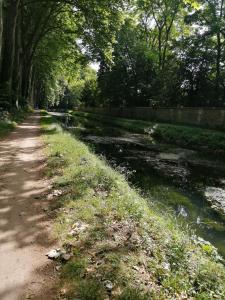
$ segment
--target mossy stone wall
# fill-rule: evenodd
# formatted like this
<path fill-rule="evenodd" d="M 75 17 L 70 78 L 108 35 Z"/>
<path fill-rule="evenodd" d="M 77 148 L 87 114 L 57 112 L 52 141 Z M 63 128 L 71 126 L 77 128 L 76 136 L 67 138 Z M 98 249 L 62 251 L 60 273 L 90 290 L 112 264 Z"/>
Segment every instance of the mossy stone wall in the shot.
<path fill-rule="evenodd" d="M 82 109 L 83 111 L 97 113 L 107 114 L 111 116 L 129 118 L 146 120 L 147 121 L 155 121 L 173 123 L 179 123 L 204 127 L 215 129 L 225 129 L 225 109 L 213 108 L 161 108 L 139 107 L 132 108 L 88 108 Z"/>

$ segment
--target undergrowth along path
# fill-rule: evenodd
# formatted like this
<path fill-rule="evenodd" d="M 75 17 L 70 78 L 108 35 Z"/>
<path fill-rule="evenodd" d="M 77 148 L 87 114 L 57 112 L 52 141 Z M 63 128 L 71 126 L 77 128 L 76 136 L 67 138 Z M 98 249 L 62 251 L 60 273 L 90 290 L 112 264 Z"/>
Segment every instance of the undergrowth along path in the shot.
<path fill-rule="evenodd" d="M 6 138 L 0 141 L 0 300 L 37 299 L 53 299 L 54 267 L 52 263 L 48 261 L 45 255 L 55 242 L 51 237 L 51 220 L 46 211 L 48 204 L 46 197 L 41 196 L 48 191 L 49 182 L 43 179 L 44 156 L 42 152 L 43 144 L 40 137 L 39 114 L 37 113 L 31 116 Z"/>

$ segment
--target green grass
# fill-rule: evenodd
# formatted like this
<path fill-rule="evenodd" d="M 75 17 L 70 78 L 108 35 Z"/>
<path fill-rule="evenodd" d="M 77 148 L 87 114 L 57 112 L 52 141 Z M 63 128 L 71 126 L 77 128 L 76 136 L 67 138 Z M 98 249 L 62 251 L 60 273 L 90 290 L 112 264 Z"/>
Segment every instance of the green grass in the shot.
<path fill-rule="evenodd" d="M 91 113 L 81 112 L 73 112 L 72 115 L 80 119 L 83 118 L 83 122 L 87 123 L 91 120 L 103 123 L 136 133 L 147 134 L 156 140 L 156 141 L 168 143 L 192 149 L 202 150 L 205 152 L 225 152 L 225 133 L 219 131 L 200 128 L 191 126 L 175 125 L 162 123 L 150 122 L 138 120 L 111 117 L 109 116 Z"/>
<path fill-rule="evenodd" d="M 22 122 L 26 117 L 28 115 L 29 111 L 17 111 L 16 113 L 9 115 L 6 119 L 2 120 L 0 120 L 0 138 L 2 138 L 4 137 L 10 132 L 14 129 L 16 128 L 17 124 L 18 123 Z"/>
<path fill-rule="evenodd" d="M 0 121 L 0 138 L 5 136 L 16 127 L 16 123 L 8 120 L 4 121 Z"/>
<path fill-rule="evenodd" d="M 129 186 L 125 177 L 110 167 L 104 160 L 99 158 L 84 144 L 66 132 L 49 116 L 42 116 L 42 131 L 44 140 L 46 144 L 46 152 L 48 159 L 47 175 L 52 178 L 54 189 L 61 190 L 63 194 L 54 200 L 53 207 L 57 216 L 55 227 L 57 237 L 65 248 L 70 248 L 73 255 L 72 259 L 64 265 L 61 275 L 61 287 L 65 288 L 68 299 L 94 300 L 106 299 L 109 292 L 106 287 L 106 282 L 112 283 L 111 299 L 130 300 L 134 299 L 138 300 L 151 299 L 155 300 L 184 299 L 223 299 L 225 295 L 225 271 L 213 246 L 210 248 L 196 242 L 188 232 L 184 232 L 179 226 L 174 218 L 150 208 L 146 200 L 139 195 L 137 191 Z M 84 226 L 83 230 L 78 231 L 78 222 Z"/>

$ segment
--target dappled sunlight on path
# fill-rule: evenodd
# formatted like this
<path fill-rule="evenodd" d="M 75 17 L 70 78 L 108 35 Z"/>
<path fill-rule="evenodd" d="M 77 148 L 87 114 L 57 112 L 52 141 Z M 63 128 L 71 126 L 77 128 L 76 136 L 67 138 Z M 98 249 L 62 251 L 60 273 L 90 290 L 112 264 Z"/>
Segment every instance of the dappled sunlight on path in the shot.
<path fill-rule="evenodd" d="M 54 267 L 52 263 L 48 261 L 45 255 L 48 250 L 53 246 L 54 240 L 50 238 L 51 226 L 50 218 L 46 212 L 48 205 L 45 195 L 48 190 L 49 182 L 43 179 L 43 174 L 42 174 L 44 163 L 42 152 L 43 146 L 40 139 L 39 120 L 39 115 L 35 114 L 22 124 L 4 140 L 0 141 L 0 299 L 4 300 L 25 299 L 29 297 L 33 299 L 53 299 L 47 291 L 44 298 L 39 294 L 40 290 L 46 290 L 46 285 L 51 291 L 51 282 L 54 275 Z"/>

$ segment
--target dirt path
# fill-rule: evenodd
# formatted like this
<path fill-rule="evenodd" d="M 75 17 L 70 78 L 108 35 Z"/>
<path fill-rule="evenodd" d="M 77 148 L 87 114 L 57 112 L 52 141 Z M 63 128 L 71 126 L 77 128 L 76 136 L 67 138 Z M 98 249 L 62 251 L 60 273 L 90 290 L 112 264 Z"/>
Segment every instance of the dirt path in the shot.
<path fill-rule="evenodd" d="M 42 149 L 43 146 L 40 139 L 39 116 L 37 113 L 29 118 L 5 139 L 0 142 L 0 300 L 11 300 L 40 299 L 47 300 L 54 299 L 53 294 L 54 294 L 52 284 L 54 280 L 55 273 L 53 264 L 47 260 L 45 255 L 49 249 L 53 248 L 54 242 L 50 237 L 51 225 L 51 219 L 45 211 L 48 204 L 45 197 L 39 196 L 48 191 L 49 182 L 45 181 L 42 174 L 44 163 Z"/>

